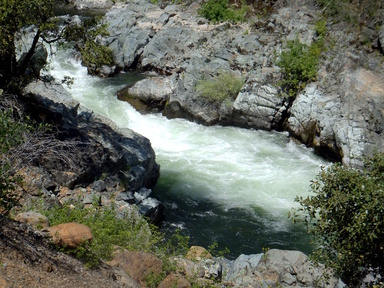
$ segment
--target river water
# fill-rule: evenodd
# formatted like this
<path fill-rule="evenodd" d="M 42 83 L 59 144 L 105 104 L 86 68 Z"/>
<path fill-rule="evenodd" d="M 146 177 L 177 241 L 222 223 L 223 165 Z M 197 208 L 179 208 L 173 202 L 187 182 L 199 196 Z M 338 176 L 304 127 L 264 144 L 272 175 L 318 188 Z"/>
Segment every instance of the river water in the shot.
<path fill-rule="evenodd" d="M 317 156 L 309 149 L 295 143 L 284 133 L 257 131 L 228 127 L 207 127 L 179 119 L 169 120 L 159 114 L 141 115 L 127 103 L 119 101 L 114 93 L 128 84 L 140 79 L 140 75 L 125 73 L 111 79 L 102 79 L 87 75 L 87 70 L 76 61 L 72 50 L 59 50 L 53 58 L 49 73 L 59 80 L 67 76 L 75 77 L 74 83 L 68 91 L 84 106 L 111 119 L 120 127 L 128 127 L 150 139 L 157 156 L 157 161 L 161 166 L 161 175 L 157 185 L 153 190 L 152 196 L 163 202 L 166 208 L 166 216 L 162 228 L 167 231 L 181 230 L 182 234 L 190 236 L 192 244 L 206 247 L 214 242 L 219 243 L 219 250 L 228 247 L 230 251 L 228 258 L 234 258 L 241 254 L 249 254 L 260 253 L 264 248 L 294 249 L 309 253 L 312 248 L 307 234 L 304 229 L 293 225 L 287 216 L 289 210 L 296 205 L 294 198 L 298 195 L 310 195 L 310 182 L 326 162 Z"/>

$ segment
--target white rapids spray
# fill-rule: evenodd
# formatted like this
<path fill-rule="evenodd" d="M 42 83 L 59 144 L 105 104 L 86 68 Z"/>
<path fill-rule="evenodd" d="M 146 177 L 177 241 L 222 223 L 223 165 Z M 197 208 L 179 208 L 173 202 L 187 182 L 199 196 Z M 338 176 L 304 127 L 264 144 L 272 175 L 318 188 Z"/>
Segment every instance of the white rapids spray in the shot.
<path fill-rule="evenodd" d="M 288 231 L 287 211 L 295 205 L 294 199 L 297 195 L 308 196 L 310 180 L 314 178 L 322 165 L 327 164 L 312 153 L 312 151 L 289 140 L 287 134 L 258 131 L 229 127 L 207 127 L 179 119 L 169 120 L 159 114 L 141 115 L 127 103 L 119 101 L 114 93 L 125 86 L 126 82 L 116 79 L 102 79 L 87 75 L 87 71 L 73 56 L 70 50 L 58 51 L 51 63 L 50 74 L 59 80 L 69 75 L 74 78 L 74 83 L 68 91 L 84 106 L 113 120 L 120 127 L 128 127 L 150 139 L 157 156 L 157 161 L 161 166 L 160 184 L 166 192 L 169 198 L 164 200 L 169 202 L 166 209 L 177 211 L 180 206 L 180 201 L 185 201 L 189 207 L 194 207 L 192 214 L 207 218 L 215 214 L 217 210 L 204 207 L 205 211 L 198 211 L 198 204 L 201 200 L 212 203 L 222 211 L 242 211 L 251 217 L 259 211 L 268 218 L 261 221 L 270 229 Z M 187 226 L 184 215 L 180 221 L 180 216 L 172 225 L 179 227 Z"/>

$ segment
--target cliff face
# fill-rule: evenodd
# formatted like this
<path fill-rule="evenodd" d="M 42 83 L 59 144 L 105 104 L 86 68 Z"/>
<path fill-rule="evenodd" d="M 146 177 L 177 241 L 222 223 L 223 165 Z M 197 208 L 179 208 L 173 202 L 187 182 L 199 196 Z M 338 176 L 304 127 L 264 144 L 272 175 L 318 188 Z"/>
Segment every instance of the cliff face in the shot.
<path fill-rule="evenodd" d="M 113 6 L 105 16 L 104 21 L 109 24 L 110 37 L 103 40 L 112 49 L 118 69 L 130 69 L 137 68 L 158 72 L 162 77 L 136 85 L 127 91 L 130 98 L 150 106 L 154 102 L 163 104 L 162 108 L 156 105 L 155 110 L 164 109 L 163 114 L 170 118 L 181 117 L 207 125 L 220 124 L 267 130 L 288 130 L 291 136 L 312 147 L 325 156 L 332 159 L 359 165 L 362 156 L 383 147 L 383 108 L 382 103 L 384 84 L 383 77 L 384 73 L 382 47 L 384 40 L 379 30 L 350 31 L 341 24 L 328 23 L 327 50 L 322 55 L 316 80 L 297 96 L 294 102 L 278 97 L 278 84 L 281 77 L 280 68 L 275 65 L 275 58 L 285 49 L 286 41 L 298 38 L 301 42 L 309 45 L 316 39 L 315 24 L 321 15 L 321 9 L 312 1 L 275 1 L 275 12 L 267 17 L 250 19 L 246 24 L 211 24 L 196 14 L 200 4 L 195 2 L 188 5 L 167 5 L 163 7 L 139 0 Z M 244 86 L 235 99 L 218 104 L 207 101 L 196 93 L 196 85 L 200 79 L 209 79 L 227 70 L 245 79 Z M 372 46 L 366 47 L 357 40 L 364 33 L 372 39 Z"/>

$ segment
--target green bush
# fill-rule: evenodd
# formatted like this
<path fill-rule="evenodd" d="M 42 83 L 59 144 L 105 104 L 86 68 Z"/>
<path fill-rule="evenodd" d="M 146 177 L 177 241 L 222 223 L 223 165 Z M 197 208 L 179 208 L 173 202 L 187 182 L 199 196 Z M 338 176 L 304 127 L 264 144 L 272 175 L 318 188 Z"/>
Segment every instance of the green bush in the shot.
<path fill-rule="evenodd" d="M 367 23 L 371 20 L 375 18 L 379 21 L 381 21 L 380 10 L 384 9 L 384 0 L 363 0 L 359 1 L 351 0 L 315 0 L 323 9 L 324 14 L 332 17 L 336 20 L 343 21 L 353 24 Z"/>
<path fill-rule="evenodd" d="M 281 53 L 280 58 L 276 63 L 282 70 L 283 76 L 283 80 L 279 83 L 282 89 L 284 95 L 291 97 L 295 97 L 298 91 L 303 90 L 308 83 L 316 80 L 318 63 L 319 63 L 320 56 L 324 48 L 323 40 L 322 38 L 310 46 L 303 44 L 297 39 L 293 41 L 288 41 L 287 46 L 288 50 Z"/>
<path fill-rule="evenodd" d="M 299 197 L 295 200 L 300 203 L 301 208 L 295 210 L 291 217 L 295 221 L 304 216 L 305 224 L 312 235 L 318 248 L 313 254 L 315 260 L 322 262 L 336 270 L 345 282 L 355 287 L 369 273 L 383 275 L 384 267 L 384 154 L 376 154 L 365 161 L 364 169 L 359 170 L 337 164 L 322 169 L 316 180 L 312 181 L 311 188 L 315 195 L 305 198 Z"/>
<path fill-rule="evenodd" d="M 207 2 L 202 4 L 198 12 L 200 16 L 204 17 L 214 23 L 219 22 L 227 21 L 232 22 L 245 22 L 245 16 L 249 8 L 244 1 L 243 1 L 240 9 L 235 9 L 230 7 L 228 0 L 208 0 Z"/>
<path fill-rule="evenodd" d="M 11 109 L 7 109 L 3 110 L 0 110 L 0 182 L 0 214 L 7 214 L 13 206 L 17 204 L 19 197 L 14 193 L 17 186 L 22 182 L 22 178 L 14 174 L 12 164 L 8 152 L 14 147 L 22 143 L 25 139 L 25 134 L 31 130 L 31 126 L 22 122 L 16 121 L 13 116 L 13 113 Z M 6 100 L 2 99 L 0 100 L 4 101 Z"/>
<path fill-rule="evenodd" d="M 57 225 L 62 223 L 75 222 L 83 224 L 90 228 L 94 237 L 91 243 L 77 249 L 73 250 L 62 248 L 66 252 L 84 261 L 88 266 L 93 267 L 99 263 L 99 259 L 110 260 L 116 246 L 132 251 L 152 252 L 164 261 L 165 273 L 171 265 L 167 262 L 169 257 L 177 255 L 184 255 L 188 251 L 189 245 L 189 238 L 181 235 L 178 231 L 166 241 L 164 234 L 159 231 L 157 227 L 151 225 L 132 207 L 133 210 L 123 212 L 116 210 L 112 203 L 109 207 L 85 209 L 79 203 L 73 208 L 68 205 L 60 206 L 56 206 L 48 210 L 44 209 L 42 203 L 31 203 L 31 209 L 41 213 L 47 217 L 51 225 Z"/>
<path fill-rule="evenodd" d="M 196 87 L 196 91 L 203 97 L 204 97 L 210 101 L 215 102 L 222 102 L 227 99 L 235 99 L 240 91 L 244 83 L 244 81 L 242 77 L 237 76 L 229 72 L 225 72 L 220 74 L 216 77 L 212 79 L 208 80 L 202 80 L 197 83 Z"/>
<path fill-rule="evenodd" d="M 69 250 L 65 252 L 74 252 L 75 255 L 85 261 L 89 266 L 93 266 L 98 263 L 98 259 L 111 260 L 114 248 L 116 245 L 123 248 L 134 251 L 152 251 L 153 246 L 157 245 L 162 239 L 156 229 L 149 226 L 146 220 L 138 215 L 136 211 L 117 212 L 113 206 L 108 207 L 85 209 L 79 204 L 74 208 L 67 205 L 61 206 L 55 206 L 54 208 L 47 210 L 42 209 L 38 211 L 47 217 L 51 225 L 57 225 L 62 223 L 75 222 L 83 224 L 90 228 L 94 237 L 91 243 L 87 243 L 87 247 L 82 247 L 75 251 Z"/>

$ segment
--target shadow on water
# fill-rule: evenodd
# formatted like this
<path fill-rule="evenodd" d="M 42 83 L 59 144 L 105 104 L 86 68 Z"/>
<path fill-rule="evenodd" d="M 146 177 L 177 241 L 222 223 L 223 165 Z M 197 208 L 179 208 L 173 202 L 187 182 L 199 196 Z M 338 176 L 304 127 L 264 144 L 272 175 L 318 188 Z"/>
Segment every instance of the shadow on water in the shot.
<path fill-rule="evenodd" d="M 154 190 L 153 196 L 161 201 L 166 206 L 166 215 L 161 229 L 167 233 L 172 233 L 179 229 L 182 235 L 190 236 L 190 244 L 207 247 L 214 242 L 219 243 L 219 250 L 223 250 L 226 246 L 231 252 L 225 257 L 233 260 L 241 254 L 252 254 L 261 253 L 264 248 L 271 248 L 293 250 L 300 250 L 308 255 L 313 249 L 309 237 L 304 228 L 292 224 L 288 216 L 276 215 L 261 207 L 244 204 L 240 207 L 229 207 L 225 204 L 220 204 L 207 197 L 201 197 L 202 193 L 184 192 L 177 183 L 182 174 L 177 172 L 162 171 L 162 174 L 157 185 Z M 200 185 L 199 189 L 203 189 Z"/>

